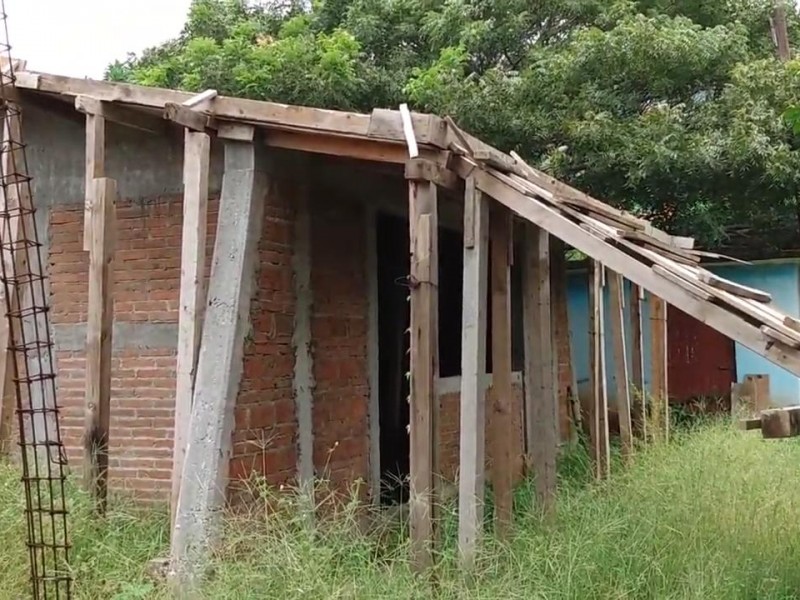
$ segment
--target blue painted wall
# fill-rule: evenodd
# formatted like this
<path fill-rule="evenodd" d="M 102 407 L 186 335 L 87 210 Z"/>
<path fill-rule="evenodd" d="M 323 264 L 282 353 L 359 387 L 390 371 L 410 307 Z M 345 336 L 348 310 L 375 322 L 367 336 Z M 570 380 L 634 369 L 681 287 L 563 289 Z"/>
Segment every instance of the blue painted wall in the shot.
<path fill-rule="evenodd" d="M 765 262 L 748 265 L 734 264 L 708 267 L 712 271 L 729 280 L 769 292 L 773 298 L 773 306 L 793 316 L 800 316 L 800 261 Z M 589 290 L 586 270 L 575 270 L 568 274 L 567 293 L 573 363 L 579 391 L 583 395 L 588 392 L 590 362 L 588 329 L 589 325 Z M 783 405 L 800 403 L 800 379 L 737 343 L 735 349 L 737 376 L 740 382 L 746 374 L 768 374 L 770 378 L 770 388 L 773 401 Z M 650 333 L 647 300 L 642 308 L 645 364 L 644 379 L 645 386 L 649 385 L 650 364 L 649 349 Z M 613 375 L 614 371 L 612 339 L 606 335 L 607 385 L 610 394 L 613 389 Z M 608 299 L 606 294 L 606 328 L 609 322 Z M 629 286 L 626 290 L 626 298 L 631 299 Z M 626 300 L 626 315 L 631 303 Z"/>

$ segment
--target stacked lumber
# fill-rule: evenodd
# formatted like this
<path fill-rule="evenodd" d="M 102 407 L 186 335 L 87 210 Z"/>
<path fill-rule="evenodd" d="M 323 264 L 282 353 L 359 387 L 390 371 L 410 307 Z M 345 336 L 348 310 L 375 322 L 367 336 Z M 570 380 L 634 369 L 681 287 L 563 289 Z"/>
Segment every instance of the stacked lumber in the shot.
<path fill-rule="evenodd" d="M 680 287 L 697 299 L 723 307 L 760 331 L 768 348 L 777 343 L 792 349 L 800 349 L 800 320 L 785 315 L 772 305 L 772 298 L 769 293 L 742 285 L 717 276 L 700 265 L 701 259 L 712 254 L 694 249 L 694 239 L 673 236 L 655 227 L 648 221 L 608 205 L 526 164 L 514 153 L 509 157 L 492 149 L 473 150 L 469 158 L 477 167 L 488 171 L 496 178 L 517 191 L 545 203 L 592 235 L 630 255 L 650 267 L 654 274 Z"/>

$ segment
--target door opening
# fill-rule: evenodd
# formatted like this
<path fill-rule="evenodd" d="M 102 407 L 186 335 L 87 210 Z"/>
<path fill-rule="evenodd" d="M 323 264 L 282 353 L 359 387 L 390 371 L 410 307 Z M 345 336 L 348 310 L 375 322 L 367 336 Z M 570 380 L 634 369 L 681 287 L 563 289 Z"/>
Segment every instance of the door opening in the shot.
<path fill-rule="evenodd" d="M 379 213 L 376 218 L 379 350 L 379 405 L 381 492 L 381 502 L 385 504 L 403 503 L 408 500 L 408 477 L 410 472 L 409 405 L 409 339 L 410 315 L 408 277 L 410 269 L 409 242 L 409 224 L 407 218 Z M 439 228 L 439 372 L 441 378 L 460 375 L 463 259 L 461 232 Z"/>

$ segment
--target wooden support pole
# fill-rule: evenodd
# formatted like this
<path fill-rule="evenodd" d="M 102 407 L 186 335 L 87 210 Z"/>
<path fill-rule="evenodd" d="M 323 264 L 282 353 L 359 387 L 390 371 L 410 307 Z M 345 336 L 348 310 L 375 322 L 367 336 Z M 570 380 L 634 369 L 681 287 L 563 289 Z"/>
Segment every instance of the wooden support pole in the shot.
<path fill-rule="evenodd" d="M 595 470 L 596 479 L 606 479 L 610 473 L 610 449 L 609 442 L 604 339 L 603 278 L 603 266 L 599 263 L 591 261 L 590 292 L 590 374 L 592 394 L 591 444 Z"/>
<path fill-rule="evenodd" d="M 474 181 L 470 177 L 466 181 L 464 226 L 464 258 L 462 336 L 462 362 L 460 424 L 459 513 L 459 553 L 462 566 L 469 568 L 474 565 L 476 548 L 482 530 L 485 487 L 485 385 L 483 378 L 486 370 L 486 357 L 489 211 L 487 198 L 475 189 Z"/>
<path fill-rule="evenodd" d="M 114 179 L 100 178 L 93 181 L 90 229 L 91 237 L 89 261 L 89 291 L 87 317 L 86 376 L 86 394 L 84 436 L 84 485 L 94 499 L 97 511 L 102 514 L 106 511 L 107 497 L 109 432 L 110 422 L 111 372 L 113 317 L 113 265 L 116 230 L 115 224 L 116 216 L 117 185 Z"/>
<path fill-rule="evenodd" d="M 659 425 L 664 441 L 668 441 L 670 420 L 669 407 L 667 373 L 667 304 L 663 299 L 651 294 L 649 303 L 651 335 L 651 377 L 650 386 L 651 390 L 652 412 L 657 416 Z M 654 430 L 653 435 L 659 435 Z"/>
<path fill-rule="evenodd" d="M 493 461 L 491 471 L 495 505 L 495 529 L 500 537 L 508 536 L 513 520 L 513 497 L 515 432 L 514 427 L 511 350 L 510 280 L 512 224 L 510 211 L 496 204 L 492 206 L 490 219 L 492 319 L 492 368 L 493 393 L 491 442 Z"/>
<path fill-rule="evenodd" d="M 631 284 L 630 299 L 631 347 L 631 399 L 634 404 L 632 410 L 632 423 L 635 436 L 646 441 L 646 428 L 647 416 L 643 377 L 644 365 L 643 359 L 642 322 L 641 308 L 642 304 L 642 290 L 637 284 Z"/>
<path fill-rule="evenodd" d="M 555 375 L 556 354 L 553 342 L 551 295 L 550 240 L 547 232 L 532 224 L 526 224 L 523 279 L 525 361 L 525 391 L 526 413 L 528 417 L 529 448 L 534 470 L 538 505 L 545 514 L 553 514 L 556 491 L 556 463 L 558 444 L 558 396 Z"/>
<path fill-rule="evenodd" d="M 611 325 L 614 353 L 615 379 L 615 398 L 618 415 L 623 459 L 628 460 L 632 457 L 633 447 L 630 394 L 628 370 L 624 306 L 624 280 L 621 275 L 612 271 L 608 272 Z"/>
<path fill-rule="evenodd" d="M 410 301 L 411 321 L 410 352 L 410 501 L 411 561 L 416 571 L 424 571 L 433 565 L 433 549 L 436 539 L 436 511 L 438 503 L 435 481 L 436 448 L 435 435 L 438 401 L 435 391 L 435 382 L 438 372 L 438 218 L 436 186 L 428 181 L 409 180 L 409 210 L 411 261 L 410 265 L 411 287 Z"/>
<path fill-rule="evenodd" d="M 176 375 L 175 417 L 171 499 L 170 504 L 173 527 L 178 502 L 190 420 L 205 301 L 205 277 L 210 150 L 210 139 L 208 135 L 187 130 L 185 134 L 184 151 L 184 185 L 180 297 Z"/>
<path fill-rule="evenodd" d="M 105 119 L 101 116 L 94 114 L 86 114 L 85 179 L 85 193 L 83 251 L 90 251 L 92 243 L 91 225 L 92 221 L 93 187 L 93 179 L 105 177 Z"/>

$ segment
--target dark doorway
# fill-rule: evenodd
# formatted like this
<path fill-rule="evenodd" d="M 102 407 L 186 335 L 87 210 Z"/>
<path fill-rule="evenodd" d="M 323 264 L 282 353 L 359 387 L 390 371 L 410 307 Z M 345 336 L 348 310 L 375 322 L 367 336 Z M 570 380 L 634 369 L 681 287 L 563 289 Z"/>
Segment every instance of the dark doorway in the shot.
<path fill-rule="evenodd" d="M 408 498 L 409 453 L 410 445 L 408 430 L 410 412 L 408 403 L 409 339 L 407 332 L 410 325 L 409 292 L 407 281 L 410 268 L 409 241 L 409 224 L 407 218 L 378 213 L 376 221 L 378 280 L 379 373 L 379 405 L 381 488 L 381 502 L 387 504 L 405 502 Z M 461 232 L 439 228 L 439 367 L 441 378 L 460 374 L 463 262 Z"/>

